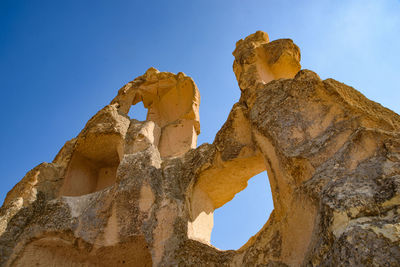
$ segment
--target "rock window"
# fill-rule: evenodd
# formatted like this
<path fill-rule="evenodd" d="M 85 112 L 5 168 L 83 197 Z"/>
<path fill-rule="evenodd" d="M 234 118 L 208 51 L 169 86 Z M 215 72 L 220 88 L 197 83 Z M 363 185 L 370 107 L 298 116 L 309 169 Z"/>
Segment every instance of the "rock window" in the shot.
<path fill-rule="evenodd" d="M 223 206 L 214 211 L 214 224 L 211 236 L 211 244 L 216 247 L 223 250 L 234 249 L 238 249 L 248 241 L 250 237 L 254 236 L 263 226 L 266 222 L 273 208 L 272 197 L 267 172 L 265 171 L 255 176 L 248 181 L 248 186 L 242 191 L 236 194 L 234 198 Z"/>

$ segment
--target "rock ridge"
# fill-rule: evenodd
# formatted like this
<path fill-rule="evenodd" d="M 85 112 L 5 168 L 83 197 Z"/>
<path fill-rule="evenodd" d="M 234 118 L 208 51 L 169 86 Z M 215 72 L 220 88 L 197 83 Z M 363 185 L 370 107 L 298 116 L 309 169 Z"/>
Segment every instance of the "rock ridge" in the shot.
<path fill-rule="evenodd" d="M 194 80 L 182 73 L 160 72 L 153 68 L 120 89 L 112 101 L 91 118 L 77 137 L 67 142 L 51 163 L 42 163 L 33 169 L 8 193 L 0 212 L 0 266 L 288 266 L 400 266 L 400 116 L 366 97 L 353 88 L 332 79 L 322 80 L 315 72 L 300 69 L 300 49 L 289 38 L 270 42 L 267 33 L 258 31 L 235 44 L 233 69 L 241 91 L 240 100 L 234 104 L 226 121 L 217 134 L 213 143 L 197 146 L 197 136 L 200 132 L 199 113 L 200 95 Z M 262 229 L 238 250 L 221 251 L 210 244 L 214 210 L 224 205 L 247 186 L 247 181 L 255 175 L 267 170 L 275 208 Z M 148 109 L 147 121 L 138 121 L 128 117 L 130 107 L 140 102 Z"/>

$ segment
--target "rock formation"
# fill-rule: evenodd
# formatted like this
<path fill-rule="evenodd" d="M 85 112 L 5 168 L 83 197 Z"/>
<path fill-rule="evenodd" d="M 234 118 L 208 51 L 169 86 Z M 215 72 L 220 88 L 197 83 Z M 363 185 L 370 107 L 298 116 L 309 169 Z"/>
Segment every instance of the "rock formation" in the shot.
<path fill-rule="evenodd" d="M 199 131 L 199 93 L 192 79 L 181 73 L 176 75 L 151 69 L 119 90 L 117 97 L 93 117 L 77 137 L 67 142 L 52 163 L 43 163 L 32 170 L 9 192 L 0 212 L 0 265 L 5 266 L 400 266 L 400 116 L 365 97 L 354 89 L 332 79 L 322 80 L 312 71 L 300 69 L 300 50 L 289 38 L 269 42 L 267 34 L 259 31 L 236 43 L 233 68 L 241 90 L 241 98 L 233 107 L 227 120 L 212 143 L 195 147 Z M 245 187 L 251 177 L 266 169 L 268 173 L 275 208 L 264 227 L 239 250 L 220 251 L 209 244 L 213 223 L 213 211 L 228 202 Z M 127 115 L 130 107 L 141 100 L 148 109 L 147 121 L 131 120 Z"/>

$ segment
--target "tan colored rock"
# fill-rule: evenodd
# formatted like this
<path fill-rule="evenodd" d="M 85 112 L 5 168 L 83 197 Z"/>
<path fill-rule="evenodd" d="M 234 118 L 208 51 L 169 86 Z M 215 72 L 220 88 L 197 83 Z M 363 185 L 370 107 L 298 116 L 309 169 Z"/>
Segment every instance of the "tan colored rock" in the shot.
<path fill-rule="evenodd" d="M 117 96 L 111 103 L 119 105 L 119 109 L 123 114 L 128 114 L 130 107 L 142 101 L 145 107 L 148 108 L 147 121 L 151 121 L 161 128 L 161 137 L 158 145 L 161 157 L 179 156 L 196 147 L 197 143 L 197 136 L 200 132 L 199 115 L 200 96 L 197 87 L 191 78 L 182 73 L 176 75 L 166 72 L 160 72 L 153 68 L 149 68 L 145 74 L 137 78 L 120 89 Z"/>
<path fill-rule="evenodd" d="M 124 154 L 132 154 L 138 152 L 143 151 L 151 146 L 155 146 L 158 147 L 160 136 L 161 131 L 157 124 L 152 121 L 140 122 L 132 119 L 128 130 L 125 139 L 124 150 Z"/>
<path fill-rule="evenodd" d="M 74 196 L 83 195 L 101 190 L 115 183 L 117 168 L 123 155 L 125 135 L 128 129 L 130 122 L 129 117 L 120 113 L 115 104 L 107 106 L 101 110 L 92 118 L 91 118 L 77 138 L 76 144 L 66 171 L 65 181 L 61 189 L 61 195 Z"/>
<path fill-rule="evenodd" d="M 300 49 L 289 39 L 281 39 L 270 42 L 267 33 L 258 30 L 257 32 L 247 37 L 243 40 L 239 40 L 236 44 L 236 48 L 233 53 L 235 57 L 233 65 L 233 69 L 239 84 L 240 90 L 251 90 L 258 87 L 254 86 L 258 83 L 265 84 L 273 80 L 284 78 L 293 78 L 297 72 L 301 69 L 300 60 Z"/>
<path fill-rule="evenodd" d="M 239 102 L 234 105 L 226 122 L 217 134 L 213 143 L 195 147 L 199 127 L 198 113 L 199 95 L 193 81 L 183 74 L 166 73 L 151 69 L 121 89 L 115 99 L 92 118 L 76 139 L 67 142 L 52 163 L 43 163 L 29 172 L 8 194 L 0 213 L 0 265 L 5 266 L 310 266 L 400 266 L 400 116 L 365 97 L 354 89 L 332 79 L 322 80 L 313 71 L 299 69 L 300 52 L 290 39 L 269 42 L 266 33 L 257 32 L 236 43 L 234 69 L 242 94 Z M 246 186 L 251 177 L 265 170 L 268 172 L 275 209 L 261 230 L 238 250 L 221 251 L 210 245 L 214 210 L 224 205 Z M 141 101 L 150 110 L 145 123 L 127 117 L 131 105 Z"/>

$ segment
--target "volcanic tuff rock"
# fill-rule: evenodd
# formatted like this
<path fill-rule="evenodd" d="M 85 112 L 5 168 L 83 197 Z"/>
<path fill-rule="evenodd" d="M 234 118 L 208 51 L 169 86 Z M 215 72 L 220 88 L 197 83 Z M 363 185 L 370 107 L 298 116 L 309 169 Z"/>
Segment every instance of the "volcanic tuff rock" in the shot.
<path fill-rule="evenodd" d="M 197 135 L 200 131 L 198 111 L 199 93 L 192 79 L 181 73 L 176 75 L 151 69 L 119 90 L 117 97 L 93 117 L 78 136 L 65 144 L 52 163 L 43 163 L 32 170 L 9 192 L 0 213 L 0 265 L 8 266 L 169 266 L 400 266 L 400 116 L 365 97 L 354 89 L 332 79 L 322 80 L 314 72 L 300 69 L 300 50 L 290 39 L 269 42 L 267 34 L 259 31 L 238 42 L 233 53 L 235 60 L 233 66 L 242 94 L 212 144 L 204 144 L 196 148 Z M 220 251 L 209 244 L 213 221 L 213 211 L 228 202 L 247 185 L 247 180 L 264 170 L 268 171 L 275 209 L 262 229 L 237 251 Z M 149 111 L 146 122 L 132 120 L 127 116 L 130 106 L 142 101 Z"/>

